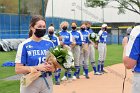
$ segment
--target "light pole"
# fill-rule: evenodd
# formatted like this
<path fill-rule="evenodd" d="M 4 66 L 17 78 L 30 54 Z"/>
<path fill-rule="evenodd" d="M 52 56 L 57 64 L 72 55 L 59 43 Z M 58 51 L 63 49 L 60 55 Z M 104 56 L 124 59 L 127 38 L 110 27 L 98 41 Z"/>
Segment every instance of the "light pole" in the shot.
<path fill-rule="evenodd" d="M 53 0 L 52 1 L 52 24 L 53 22 L 53 16 L 54 18 L 53 11 Z"/>
<path fill-rule="evenodd" d="M 104 24 L 104 9 L 103 0 L 102 3 L 102 21 Z"/>
<path fill-rule="evenodd" d="M 74 2 L 72 3 L 73 9 L 70 10 L 74 12 L 74 18 L 73 18 L 75 22 L 76 18 L 75 13 L 76 10 L 75 9 L 76 3 Z"/>
<path fill-rule="evenodd" d="M 70 10 L 74 12 L 74 22 L 76 18 L 75 17 L 75 9 L 72 9 Z"/>
<path fill-rule="evenodd" d="M 83 11 L 82 2 L 83 4 L 82 0 L 81 1 L 81 23 L 83 20 L 83 12 L 82 14 Z"/>

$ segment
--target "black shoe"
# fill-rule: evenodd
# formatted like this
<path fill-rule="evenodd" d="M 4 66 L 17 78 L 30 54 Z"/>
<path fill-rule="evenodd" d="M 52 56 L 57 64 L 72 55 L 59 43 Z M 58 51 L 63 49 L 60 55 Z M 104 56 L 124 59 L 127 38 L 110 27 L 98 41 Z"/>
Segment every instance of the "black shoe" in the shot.
<path fill-rule="evenodd" d="M 100 72 L 102 73 L 103 74 L 107 73 L 108 72 L 104 70 Z"/>
<path fill-rule="evenodd" d="M 80 79 L 79 75 L 75 77 L 78 79 Z"/>
<path fill-rule="evenodd" d="M 87 76 L 86 75 L 86 79 L 89 79 L 91 77 Z"/>
<path fill-rule="evenodd" d="M 56 82 L 55 85 L 60 85 L 60 82 Z"/>

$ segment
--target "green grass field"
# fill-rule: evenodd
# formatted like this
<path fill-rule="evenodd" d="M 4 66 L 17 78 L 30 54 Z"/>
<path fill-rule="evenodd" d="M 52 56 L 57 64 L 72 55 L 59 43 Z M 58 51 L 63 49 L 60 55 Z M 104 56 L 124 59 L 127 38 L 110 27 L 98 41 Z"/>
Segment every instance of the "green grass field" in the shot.
<path fill-rule="evenodd" d="M 1 79 L 3 79 L 10 76 L 15 75 L 14 68 L 15 67 L 4 67 L 0 66 L 0 93 L 19 93 L 19 81 L 6 81 Z M 122 61 L 122 46 L 120 45 L 107 45 L 107 57 L 105 62 L 105 66 L 109 66 L 114 64 L 121 63 Z M 16 51 L 5 52 L 1 52 L 0 50 L 0 65 L 6 61 L 14 61 L 15 59 Z M 98 53 L 96 49 L 96 63 L 98 59 Z M 90 71 L 92 70 L 90 65 Z M 63 73 L 62 74 L 63 76 Z"/>

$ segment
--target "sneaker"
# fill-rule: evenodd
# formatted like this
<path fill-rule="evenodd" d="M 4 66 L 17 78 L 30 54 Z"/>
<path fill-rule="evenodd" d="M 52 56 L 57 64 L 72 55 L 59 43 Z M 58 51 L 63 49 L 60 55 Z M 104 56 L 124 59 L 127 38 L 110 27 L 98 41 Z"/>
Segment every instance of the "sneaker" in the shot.
<path fill-rule="evenodd" d="M 65 77 L 64 75 L 61 79 L 62 81 L 66 81 L 67 79 L 66 75 Z"/>
<path fill-rule="evenodd" d="M 104 70 L 102 72 L 103 74 L 108 72 Z"/>
<path fill-rule="evenodd" d="M 56 82 L 55 85 L 60 85 L 60 82 Z"/>
<path fill-rule="evenodd" d="M 86 77 L 85 75 L 86 79 L 87 79 L 91 78 L 87 75 Z"/>
<path fill-rule="evenodd" d="M 99 72 L 95 72 L 94 75 L 101 75 L 103 74 Z"/>
<path fill-rule="evenodd" d="M 73 76 L 72 79 L 75 80 L 77 79 L 76 76 Z"/>
<path fill-rule="evenodd" d="M 75 77 L 78 79 L 80 79 L 80 76 L 78 75 Z"/>
<path fill-rule="evenodd" d="M 85 72 L 83 72 L 84 77 L 85 76 Z"/>

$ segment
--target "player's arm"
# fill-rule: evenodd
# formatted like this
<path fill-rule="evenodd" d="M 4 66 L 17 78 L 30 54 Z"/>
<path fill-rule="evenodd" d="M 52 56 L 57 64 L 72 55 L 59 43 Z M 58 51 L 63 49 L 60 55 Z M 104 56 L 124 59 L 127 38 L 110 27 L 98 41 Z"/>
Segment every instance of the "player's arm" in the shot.
<path fill-rule="evenodd" d="M 135 67 L 137 63 L 138 58 L 139 60 L 140 48 L 140 42 L 139 44 L 140 40 L 139 38 L 140 38 L 139 36 L 135 36 L 134 34 L 134 38 L 130 38 L 128 42 L 129 43 L 124 46 L 123 57 L 123 62 L 125 66 L 127 69 L 131 69 Z"/>
<path fill-rule="evenodd" d="M 54 71 L 53 66 L 52 64 L 45 64 L 45 63 L 37 65 L 38 66 L 24 66 L 24 65 L 20 63 L 16 63 L 15 68 L 16 75 L 17 74 L 26 74 L 31 72 L 31 67 L 35 68 L 37 72 L 38 71 L 44 71 L 44 72 L 48 71 L 52 71 L 53 72 Z"/>
<path fill-rule="evenodd" d="M 123 48 L 126 44 L 127 46 L 128 40 L 128 38 L 126 37 L 124 37 L 122 41 L 122 46 Z"/>
<path fill-rule="evenodd" d="M 137 61 L 127 56 L 126 55 L 126 45 L 124 46 L 123 57 L 123 62 L 126 68 L 129 69 L 133 69 L 135 66 L 137 62 Z"/>

